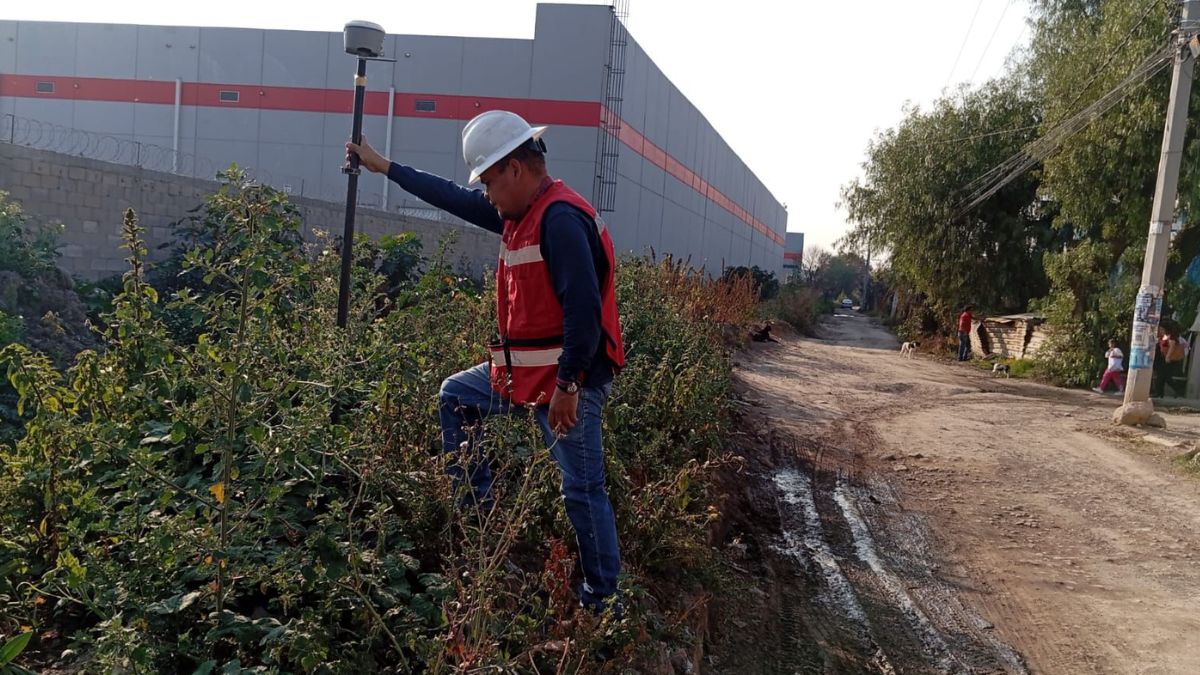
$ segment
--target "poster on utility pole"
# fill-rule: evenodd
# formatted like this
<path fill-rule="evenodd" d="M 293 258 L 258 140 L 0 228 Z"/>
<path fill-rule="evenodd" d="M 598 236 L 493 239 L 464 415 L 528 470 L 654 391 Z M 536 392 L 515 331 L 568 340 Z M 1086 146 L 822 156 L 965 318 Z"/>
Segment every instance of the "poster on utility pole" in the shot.
<path fill-rule="evenodd" d="M 1155 286 L 1144 286 L 1139 289 L 1135 303 L 1135 313 L 1131 338 L 1129 368 L 1134 369 L 1152 369 L 1157 339 L 1157 330 L 1160 322 L 1163 298 L 1160 289 Z"/>

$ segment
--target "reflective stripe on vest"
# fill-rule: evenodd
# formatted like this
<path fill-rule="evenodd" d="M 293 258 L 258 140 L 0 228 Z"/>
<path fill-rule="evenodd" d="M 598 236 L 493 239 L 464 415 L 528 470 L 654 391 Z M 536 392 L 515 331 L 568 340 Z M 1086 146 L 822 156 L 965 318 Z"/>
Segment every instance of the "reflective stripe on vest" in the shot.
<path fill-rule="evenodd" d="M 557 365 L 558 360 L 563 352 L 562 348 L 556 348 L 525 350 L 509 347 L 508 354 L 511 358 L 511 362 L 506 358 L 505 349 L 491 349 L 492 364 L 499 367 L 540 367 Z"/>
<path fill-rule="evenodd" d="M 532 245 L 510 250 L 503 244 L 501 245 L 500 256 L 506 266 L 511 267 L 523 264 L 543 261 L 543 257 L 540 250 L 540 245 Z M 594 220 L 596 224 L 598 234 L 602 234 L 606 229 L 604 221 L 597 216 Z"/>
<path fill-rule="evenodd" d="M 519 265 L 543 261 L 543 257 L 540 250 L 540 244 L 532 245 L 510 250 L 502 244 L 500 256 L 506 266 L 511 267 Z"/>

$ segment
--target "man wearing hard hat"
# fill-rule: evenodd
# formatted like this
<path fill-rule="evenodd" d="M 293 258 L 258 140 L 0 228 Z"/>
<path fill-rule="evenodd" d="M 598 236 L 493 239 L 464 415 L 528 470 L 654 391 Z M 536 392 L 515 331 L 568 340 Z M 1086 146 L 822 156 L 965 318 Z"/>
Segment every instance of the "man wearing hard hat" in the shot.
<path fill-rule="evenodd" d="M 625 362 L 614 288 L 615 257 L 612 240 L 596 210 L 579 194 L 546 173 L 544 127 L 532 127 L 518 115 L 505 111 L 488 111 L 469 121 L 462 132 L 463 157 L 470 172 L 469 183 L 482 183 L 483 190 L 470 190 L 440 177 L 389 161 L 366 144 L 347 144 L 347 151 L 359 153 L 361 165 L 388 178 L 424 201 L 502 237 L 496 275 L 499 340 L 491 346 L 491 360 L 443 380 L 439 405 L 443 452 L 457 453 L 462 446 L 470 448 L 467 467 L 452 462 L 449 469 L 457 484 L 469 483 L 468 502 L 490 509 L 493 474 L 486 458 L 472 448 L 474 440 L 463 428 L 485 417 L 525 406 L 532 407 L 561 473 L 564 505 L 575 530 L 584 579 L 579 601 L 597 612 L 617 590 L 619 551 L 614 515 L 605 487 L 601 418 L 614 376 Z"/>

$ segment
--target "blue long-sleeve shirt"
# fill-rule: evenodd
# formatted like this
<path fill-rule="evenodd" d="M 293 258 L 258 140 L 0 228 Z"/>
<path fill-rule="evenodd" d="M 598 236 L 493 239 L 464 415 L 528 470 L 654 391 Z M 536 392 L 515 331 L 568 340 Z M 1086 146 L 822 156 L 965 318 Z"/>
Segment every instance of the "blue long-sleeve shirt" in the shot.
<path fill-rule="evenodd" d="M 584 386 L 597 387 L 612 381 L 612 365 L 607 356 L 602 339 L 600 280 L 607 273 L 608 263 L 599 239 L 598 231 L 591 218 L 570 204 L 558 201 L 546 208 L 541 226 L 540 250 L 549 270 L 552 286 L 563 310 L 563 351 L 558 363 L 558 378 L 572 381 L 583 375 Z M 388 178 L 413 195 L 434 206 L 486 230 L 499 234 L 503 232 L 503 220 L 481 190 L 468 189 L 444 178 L 393 162 L 389 167 Z M 592 260 L 592 265 L 579 264 L 583 260 Z"/>

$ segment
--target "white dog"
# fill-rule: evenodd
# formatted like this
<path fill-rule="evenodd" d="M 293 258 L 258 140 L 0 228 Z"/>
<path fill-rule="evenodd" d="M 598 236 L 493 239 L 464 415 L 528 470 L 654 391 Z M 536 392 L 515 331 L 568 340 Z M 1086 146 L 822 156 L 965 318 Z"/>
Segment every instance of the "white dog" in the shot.
<path fill-rule="evenodd" d="M 913 358 L 917 350 L 919 343 L 915 341 L 906 341 L 901 345 L 900 352 L 900 356 L 903 358 Z"/>
<path fill-rule="evenodd" d="M 1000 363 L 994 363 L 992 371 L 993 377 L 1003 374 L 1006 378 L 1010 378 L 1010 366 L 1006 364 Z"/>

